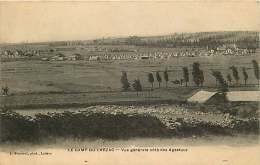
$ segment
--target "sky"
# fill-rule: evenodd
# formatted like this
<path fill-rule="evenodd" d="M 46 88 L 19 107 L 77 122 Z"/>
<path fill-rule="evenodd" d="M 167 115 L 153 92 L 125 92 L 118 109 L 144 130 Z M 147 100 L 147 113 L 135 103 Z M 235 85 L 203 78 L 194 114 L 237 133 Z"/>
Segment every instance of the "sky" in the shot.
<path fill-rule="evenodd" d="M 222 1 L 197 1 L 193 2 L 189 1 L 159 2 L 134 2 L 106 2 L 101 2 L 0 2 L 0 43 L 34 42 L 49 41 L 72 40 L 83 40 L 106 37 L 115 37 L 136 35 L 141 36 L 158 35 L 171 34 L 177 32 L 190 32 L 213 31 L 227 31 L 238 30 L 259 31 L 260 27 L 260 10 L 259 3 L 253 2 L 246 2 L 232 1 L 228 2 Z"/>

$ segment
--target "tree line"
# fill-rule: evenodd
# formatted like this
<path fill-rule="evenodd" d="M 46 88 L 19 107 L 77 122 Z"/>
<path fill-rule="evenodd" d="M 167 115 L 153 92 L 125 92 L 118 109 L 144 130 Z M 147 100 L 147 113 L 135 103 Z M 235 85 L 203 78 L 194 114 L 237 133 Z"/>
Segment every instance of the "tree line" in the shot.
<path fill-rule="evenodd" d="M 235 37 L 240 34 L 240 33 L 233 32 L 235 33 L 225 34 L 221 34 L 209 36 L 205 35 L 204 38 L 202 33 L 200 38 L 198 38 L 186 37 L 181 34 L 174 36 L 170 37 L 160 38 L 156 40 L 148 39 L 144 39 L 141 37 L 136 36 L 132 36 L 126 39 L 126 44 L 134 45 L 139 46 L 149 46 L 170 47 L 207 47 L 211 49 L 215 49 L 220 46 L 228 44 L 236 44 L 238 48 L 251 50 L 254 52 L 256 48 L 259 48 L 259 40 L 258 33 L 256 32 L 252 32 L 244 35 L 243 37 Z"/>
<path fill-rule="evenodd" d="M 215 85 L 219 90 L 223 91 L 223 92 L 228 90 L 228 87 L 232 85 L 233 79 L 235 83 L 235 85 L 239 85 L 239 82 L 240 78 L 238 69 L 236 66 L 232 66 L 228 68 L 231 70 L 232 74 L 228 73 L 225 78 L 220 71 L 212 70 L 211 74 L 215 79 L 216 83 Z M 153 91 L 155 81 L 157 81 L 159 89 L 160 87 L 161 89 L 161 85 L 164 79 L 166 88 L 168 87 L 169 77 L 168 70 L 166 69 L 164 70 L 162 76 L 159 71 L 155 71 L 155 75 L 151 72 L 147 74 L 147 79 L 148 81 L 151 85 L 150 90 Z M 132 86 L 133 88 L 137 93 L 143 90 L 143 88 L 141 82 L 139 78 L 135 79 L 132 84 L 129 81 L 127 76 L 127 72 L 123 71 L 121 77 L 121 82 L 123 91 L 128 91 L 131 87 Z M 196 62 L 194 62 L 192 66 L 192 70 L 191 73 L 193 80 L 194 84 L 198 87 L 203 87 L 203 86 L 205 80 L 204 75 L 204 71 L 200 68 L 200 63 Z M 188 67 L 182 67 L 183 77 L 179 80 L 170 81 L 173 83 L 182 85 L 184 82 L 186 87 L 187 87 L 189 82 L 190 82 L 190 78 L 189 80 L 190 75 Z M 252 64 L 255 78 L 257 79 L 258 85 L 259 87 L 259 81 L 260 77 L 259 72 L 259 66 L 257 61 L 256 60 L 252 60 Z M 242 68 L 242 72 L 244 84 L 245 86 L 247 85 L 247 81 L 249 77 L 247 70 L 249 68 L 243 67 Z"/>

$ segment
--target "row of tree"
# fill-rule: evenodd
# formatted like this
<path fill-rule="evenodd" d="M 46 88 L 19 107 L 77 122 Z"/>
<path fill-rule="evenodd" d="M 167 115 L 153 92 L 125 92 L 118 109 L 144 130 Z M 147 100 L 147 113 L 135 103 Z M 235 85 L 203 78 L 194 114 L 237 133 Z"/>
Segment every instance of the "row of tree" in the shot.
<path fill-rule="evenodd" d="M 252 60 L 253 69 L 254 71 L 254 75 L 258 82 L 258 87 L 259 85 L 259 80 L 260 76 L 259 71 L 259 66 L 257 61 L 256 60 Z M 233 71 L 232 72 L 234 79 L 235 80 L 237 85 L 239 84 L 240 76 L 239 78 L 239 73 L 237 67 L 233 66 L 232 66 L 229 68 Z M 247 68 L 246 67 L 242 67 L 242 73 L 245 87 L 247 85 L 247 81 L 249 77 L 247 72 Z M 227 80 L 229 83 L 230 85 L 232 81 L 232 78 L 230 74 L 227 75 Z"/>
<path fill-rule="evenodd" d="M 226 78 L 227 82 L 224 77 L 220 71 L 212 71 L 212 76 L 215 77 L 216 81 L 216 87 L 217 87 L 222 91 L 226 91 L 231 84 L 232 84 L 232 80 L 234 79 L 237 85 L 238 85 L 240 79 L 238 70 L 236 66 L 232 66 L 228 69 L 231 69 L 233 77 L 233 79 L 232 78 L 231 74 L 227 74 Z M 197 87 L 202 87 L 204 83 L 204 73 L 202 69 L 201 70 L 200 65 L 198 62 L 194 62 L 192 66 L 192 73 L 193 80 Z M 153 73 L 148 73 L 148 81 L 151 85 L 151 90 L 153 90 L 154 86 L 155 79 L 156 79 L 158 83 L 158 87 L 160 88 L 163 79 L 164 78 L 166 89 L 168 86 L 169 76 L 167 71 L 166 69 L 163 73 L 163 78 L 161 76 L 159 71 L 156 72 L 154 77 Z M 176 84 L 180 84 L 185 83 L 185 86 L 188 86 L 189 78 L 189 72 L 188 67 L 183 67 L 182 69 L 183 73 L 183 77 L 181 80 L 177 80 L 173 81 L 172 82 Z M 131 87 L 131 85 L 128 80 L 127 75 L 128 74 L 124 71 L 122 72 L 121 81 L 123 90 L 126 91 Z M 254 71 L 255 78 L 256 78 L 258 82 L 258 87 L 259 85 L 259 77 L 260 79 L 259 70 L 259 66 L 257 61 L 252 59 L 252 63 Z M 141 83 L 139 79 L 135 79 L 132 85 L 132 86 L 137 92 L 142 91 L 142 87 Z M 243 77 L 245 86 L 247 85 L 247 81 L 249 77 L 247 72 L 247 68 L 243 67 L 242 70 Z"/>
<path fill-rule="evenodd" d="M 228 86 L 231 85 L 232 81 L 232 77 L 229 73 L 226 78 L 227 80 L 227 82 L 224 78 L 221 72 L 219 71 L 212 71 L 212 75 L 215 77 L 216 81 L 216 86 L 218 86 L 220 90 L 224 92 L 228 90 Z M 255 78 L 256 78 L 258 82 L 258 87 L 259 85 L 259 76 L 260 78 L 259 71 L 259 66 L 256 60 L 252 60 L 253 67 L 254 71 Z M 233 66 L 230 67 L 230 68 L 232 71 L 233 76 L 235 81 L 236 81 L 236 84 L 239 84 L 239 79 L 240 79 L 237 67 Z M 244 66 L 242 69 L 243 78 L 245 87 L 247 85 L 247 81 L 249 77 L 247 71 L 247 70 Z"/>
<path fill-rule="evenodd" d="M 131 85 L 128 80 L 127 74 L 124 70 L 122 73 L 121 80 L 123 90 L 125 91 L 129 90 L 129 89 L 131 86 Z M 142 91 L 142 87 L 141 83 L 139 79 L 135 79 L 132 85 L 132 88 L 133 87 L 136 92 L 137 90 L 137 94 L 138 96 L 138 92 L 141 91 Z"/>
<path fill-rule="evenodd" d="M 228 44 L 236 44 L 238 48 L 245 49 L 250 49 L 254 50 L 259 47 L 258 42 L 259 44 L 259 40 L 258 33 L 256 32 L 254 33 L 249 33 L 243 37 L 238 38 L 239 33 L 234 33 L 219 35 L 221 34 L 211 36 L 207 36 L 195 38 L 191 37 L 193 36 L 187 37 L 182 36 L 184 35 L 179 34 L 178 36 L 174 36 L 166 38 L 161 38 L 157 40 L 148 39 L 144 39 L 141 37 L 136 36 L 132 36 L 126 39 L 126 44 L 141 46 L 145 46 L 174 47 L 207 47 L 213 49 L 215 49 L 220 46 Z"/>

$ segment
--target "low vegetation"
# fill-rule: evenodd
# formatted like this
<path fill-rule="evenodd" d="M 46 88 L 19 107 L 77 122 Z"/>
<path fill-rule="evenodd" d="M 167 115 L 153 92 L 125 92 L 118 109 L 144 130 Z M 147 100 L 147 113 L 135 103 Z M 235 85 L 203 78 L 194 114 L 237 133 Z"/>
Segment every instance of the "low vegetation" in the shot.
<path fill-rule="evenodd" d="M 12 111 L 6 110 L 0 110 L 1 128 L 1 133 L 0 138 L 1 142 L 16 141 L 40 142 L 47 139 L 62 137 L 67 138 L 80 138 L 78 139 L 91 138 L 120 139 L 135 137 L 177 137 L 202 136 L 212 134 L 230 135 L 238 133 L 248 133 L 259 134 L 259 119 L 252 117 L 248 117 L 245 119 L 241 119 L 231 115 L 223 114 L 212 114 L 212 112 L 191 111 L 185 110 L 185 107 L 161 105 L 158 110 L 157 106 L 98 106 L 86 108 L 84 111 L 77 111 L 71 112 L 67 111 L 59 113 L 36 114 L 33 116 L 24 116 Z"/>

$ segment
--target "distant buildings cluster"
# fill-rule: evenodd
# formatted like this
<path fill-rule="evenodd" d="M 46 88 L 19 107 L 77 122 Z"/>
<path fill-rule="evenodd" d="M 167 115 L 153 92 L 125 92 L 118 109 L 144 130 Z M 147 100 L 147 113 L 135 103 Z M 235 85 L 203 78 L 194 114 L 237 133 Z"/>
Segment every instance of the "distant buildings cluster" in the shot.
<path fill-rule="evenodd" d="M 149 59 L 169 59 L 177 57 L 193 57 L 214 56 L 245 56 L 255 52 L 251 51 L 253 50 L 244 49 L 240 49 L 235 47 L 231 47 L 224 46 L 220 47 L 216 48 L 218 49 L 190 49 L 171 51 L 155 51 L 139 52 L 129 53 L 125 52 L 119 53 L 110 53 L 108 52 L 102 53 L 98 55 L 90 55 L 88 59 L 91 61 L 98 60 L 128 60 Z"/>
<path fill-rule="evenodd" d="M 61 47 L 53 48 L 45 50 L 21 50 L 17 49 L 11 50 L 0 50 L 0 58 L 12 58 L 10 59 L 22 58 L 38 57 L 38 58 L 44 61 L 63 61 L 67 60 L 71 61 L 82 60 L 94 61 L 111 60 L 127 60 L 150 59 L 165 59 L 165 60 L 177 57 L 189 57 L 212 56 L 242 56 L 249 55 L 255 52 L 255 50 L 238 48 L 235 44 L 230 45 L 224 45 L 214 48 L 215 49 L 209 48 L 205 49 L 199 48 L 189 48 L 169 49 L 165 48 L 161 49 L 146 48 L 143 50 L 139 50 L 138 48 L 128 47 L 122 47 L 124 48 L 116 47 L 104 47 L 100 46 L 82 47 Z M 86 51 L 80 51 L 86 53 L 72 53 L 79 49 L 83 49 Z M 65 56 L 62 52 L 68 52 Z"/>
<path fill-rule="evenodd" d="M 0 57 L 3 58 L 23 58 L 36 56 L 40 56 L 40 52 L 37 50 L 0 50 Z"/>
<path fill-rule="evenodd" d="M 230 45 L 225 45 L 215 48 L 217 49 L 212 49 L 208 50 L 208 52 L 204 55 L 207 56 L 221 56 L 219 55 L 228 56 L 242 56 L 249 55 L 251 53 L 255 53 L 255 49 L 246 49 L 248 48 L 243 49 L 239 48 L 234 44 Z"/>
<path fill-rule="evenodd" d="M 63 61 L 68 60 L 70 61 L 83 60 L 83 56 L 79 54 L 75 54 L 67 56 L 63 55 L 62 53 L 58 53 L 58 54 L 49 58 L 45 57 L 41 58 L 42 61 Z"/>

